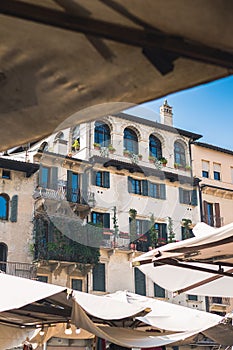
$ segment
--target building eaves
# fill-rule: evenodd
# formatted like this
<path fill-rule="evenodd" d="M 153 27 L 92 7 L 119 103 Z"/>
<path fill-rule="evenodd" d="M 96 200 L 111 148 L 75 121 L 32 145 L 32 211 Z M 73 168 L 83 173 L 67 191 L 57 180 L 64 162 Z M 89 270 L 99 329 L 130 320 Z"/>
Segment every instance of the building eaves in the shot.
<path fill-rule="evenodd" d="M 188 137 L 189 138 L 194 141 L 197 140 L 203 136 L 192 132 L 177 128 L 164 124 L 163 124 L 139 117 L 131 115 L 124 113 L 116 113 L 118 114 L 114 114 L 114 116 L 124 119 L 126 119 L 132 122 L 142 124 L 153 127 L 154 128 L 166 131 Z"/>
<path fill-rule="evenodd" d="M 196 186 L 199 181 L 199 179 L 193 178 L 190 176 L 186 176 L 180 175 L 176 173 L 161 170 L 143 166 L 138 166 L 140 165 L 136 164 L 125 162 L 119 160 L 106 158 L 98 156 L 94 156 L 90 158 L 90 162 L 93 164 L 99 163 L 103 165 L 103 167 L 107 168 L 112 166 L 113 167 L 114 167 L 118 170 L 126 170 L 130 172 L 128 173 L 140 173 L 145 175 L 145 177 L 152 176 L 154 176 L 164 180 L 166 179 L 170 181 L 171 182 L 179 182 L 182 184 L 188 184 Z"/>
<path fill-rule="evenodd" d="M 233 155 L 233 151 L 231 150 L 226 149 L 213 145 L 205 143 L 199 142 L 193 142 L 193 144 L 198 146 L 201 147 L 210 149 L 220 152 L 228 154 Z"/>
<path fill-rule="evenodd" d="M 0 158 L 0 168 L 6 169 L 9 170 L 13 170 L 22 172 L 26 173 L 26 177 L 29 177 L 35 173 L 39 169 L 39 165 L 34 163 L 30 163 L 14 160 L 6 158 Z"/>

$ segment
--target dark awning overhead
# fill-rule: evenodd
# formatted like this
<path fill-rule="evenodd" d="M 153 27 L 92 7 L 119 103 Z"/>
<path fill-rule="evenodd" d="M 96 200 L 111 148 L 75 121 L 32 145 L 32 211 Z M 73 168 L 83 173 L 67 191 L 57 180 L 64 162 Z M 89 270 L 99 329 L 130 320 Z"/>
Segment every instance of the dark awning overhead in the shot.
<path fill-rule="evenodd" d="M 123 0 L 86 0 L 85 2 L 77 0 L 8 0 L 0 3 L 0 31 L 1 35 L 0 50 L 0 114 L 1 120 L 0 149 L 4 149 L 48 135 L 65 119 L 74 113 L 83 109 L 97 104 L 111 102 L 124 102 L 139 103 L 160 97 L 170 93 L 220 78 L 231 74 L 233 66 L 233 3 L 216 0 L 195 1 L 187 0 Z M 111 109 L 116 112 L 117 106 Z"/>

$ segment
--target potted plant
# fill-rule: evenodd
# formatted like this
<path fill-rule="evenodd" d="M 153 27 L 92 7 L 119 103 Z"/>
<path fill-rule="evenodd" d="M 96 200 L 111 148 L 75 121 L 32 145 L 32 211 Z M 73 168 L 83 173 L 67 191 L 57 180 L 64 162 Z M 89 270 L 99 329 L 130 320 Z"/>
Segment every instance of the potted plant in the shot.
<path fill-rule="evenodd" d="M 167 163 L 167 159 L 165 157 L 161 157 L 159 160 L 162 165 L 165 166 L 166 166 Z"/>
<path fill-rule="evenodd" d="M 142 155 L 140 154 L 138 154 L 138 159 L 141 160 L 142 160 Z"/>
<path fill-rule="evenodd" d="M 130 151 L 128 150 L 124 150 L 123 152 L 124 156 L 125 156 L 129 157 L 130 155 Z"/>
<path fill-rule="evenodd" d="M 179 169 L 180 168 L 180 164 L 178 163 L 174 163 L 174 168 Z"/>
<path fill-rule="evenodd" d="M 110 144 L 108 147 L 108 149 L 110 153 L 113 153 L 117 150 Z"/>
<path fill-rule="evenodd" d="M 99 150 L 100 148 L 100 144 L 99 143 L 95 143 L 93 144 L 94 148 L 94 149 Z"/>
<path fill-rule="evenodd" d="M 155 157 L 153 156 L 149 156 L 148 158 L 150 163 L 154 163 L 155 161 Z"/>
<path fill-rule="evenodd" d="M 149 235 L 150 239 L 151 249 L 155 248 L 157 246 L 158 236 L 158 232 L 155 227 L 155 218 L 153 213 L 150 218 L 150 224 Z"/>
<path fill-rule="evenodd" d="M 186 165 L 185 167 L 185 171 L 186 169 L 187 171 L 191 170 L 191 166 L 190 165 Z"/>

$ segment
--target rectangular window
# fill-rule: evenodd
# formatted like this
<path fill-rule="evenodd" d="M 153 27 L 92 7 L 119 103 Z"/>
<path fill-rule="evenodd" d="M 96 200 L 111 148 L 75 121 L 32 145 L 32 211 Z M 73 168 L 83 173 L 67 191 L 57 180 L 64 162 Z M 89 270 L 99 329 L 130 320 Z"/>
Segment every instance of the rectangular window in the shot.
<path fill-rule="evenodd" d="M 93 212 L 91 214 L 91 220 L 93 224 L 98 225 L 105 228 L 110 228 L 110 215 L 109 213 L 105 213 Z"/>
<path fill-rule="evenodd" d="M 100 291 L 104 292 L 106 291 L 105 278 L 105 265 L 104 263 L 100 263 L 94 267 L 93 270 L 93 290 L 96 291 Z"/>
<path fill-rule="evenodd" d="M 161 223 L 155 223 L 154 226 L 155 231 L 156 229 L 156 233 L 158 241 L 158 245 L 162 245 L 167 243 L 168 238 L 167 233 L 167 224 Z"/>
<path fill-rule="evenodd" d="M 154 296 L 160 298 L 165 298 L 165 289 L 161 287 L 155 283 L 154 284 Z"/>
<path fill-rule="evenodd" d="M 137 268 L 134 269 L 135 285 L 135 293 L 141 295 L 146 295 L 146 285 L 145 274 L 142 272 Z"/>
<path fill-rule="evenodd" d="M 179 199 L 180 203 L 190 205 L 197 206 L 197 193 L 196 189 L 191 190 L 187 190 L 182 188 L 179 188 Z"/>
<path fill-rule="evenodd" d="M 139 195 L 148 196 L 148 181 L 146 180 L 135 179 L 131 177 L 128 177 L 128 192 L 131 193 L 137 194 Z"/>
<path fill-rule="evenodd" d="M 82 287 L 83 283 L 82 279 L 72 279 L 71 282 L 71 287 L 73 290 L 82 291 Z"/>
<path fill-rule="evenodd" d="M 209 178 L 209 161 L 202 160 L 202 177 Z"/>
<path fill-rule="evenodd" d="M 198 296 L 196 295 L 192 295 L 188 294 L 188 300 L 191 301 L 198 301 Z"/>
<path fill-rule="evenodd" d="M 47 188 L 56 190 L 58 185 L 58 168 L 56 167 L 49 167 L 41 166 L 40 164 L 39 175 L 39 186 L 44 187 L 42 188 Z"/>
<path fill-rule="evenodd" d="M 153 183 L 149 182 L 149 196 L 154 198 L 161 199 L 166 199 L 166 189 L 165 184 L 161 184 Z"/>
<path fill-rule="evenodd" d="M 80 203 L 80 198 L 79 181 L 79 174 L 73 172 L 69 170 L 67 172 L 67 199 L 69 202 L 76 203 Z"/>
<path fill-rule="evenodd" d="M 202 170 L 202 177 L 207 178 L 209 178 L 209 172 L 204 170 Z"/>
<path fill-rule="evenodd" d="M 2 178 L 5 179 L 11 179 L 11 172 L 8 170 L 3 169 L 2 172 Z"/>
<path fill-rule="evenodd" d="M 220 176 L 220 172 L 216 171 L 214 171 L 214 180 L 216 180 L 220 181 L 221 180 Z"/>
<path fill-rule="evenodd" d="M 44 282 L 44 283 L 48 283 L 48 276 L 44 275 L 37 275 L 37 281 Z"/>
<path fill-rule="evenodd" d="M 139 236 L 143 235 L 149 231 L 150 225 L 150 221 L 148 220 L 140 220 L 136 219 L 136 232 L 138 236 Z"/>
<path fill-rule="evenodd" d="M 110 173 L 105 171 L 93 171 L 93 185 L 105 188 L 110 188 Z"/>

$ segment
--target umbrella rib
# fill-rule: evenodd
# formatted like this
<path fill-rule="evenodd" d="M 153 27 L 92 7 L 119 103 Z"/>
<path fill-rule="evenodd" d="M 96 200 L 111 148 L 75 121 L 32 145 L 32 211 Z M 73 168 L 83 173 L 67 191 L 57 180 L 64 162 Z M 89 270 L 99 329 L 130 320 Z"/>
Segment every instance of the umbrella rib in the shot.
<path fill-rule="evenodd" d="M 48 25 L 64 29 L 88 34 L 126 44 L 136 46 L 143 48 L 159 49 L 188 58 L 227 68 L 233 68 L 233 56 L 231 53 L 205 45 L 180 37 L 159 32 L 156 28 L 145 28 L 139 29 L 90 18 L 70 15 L 65 12 L 23 2 L 23 1 L 8 0 L 0 3 L 0 12 L 7 15 Z"/>

